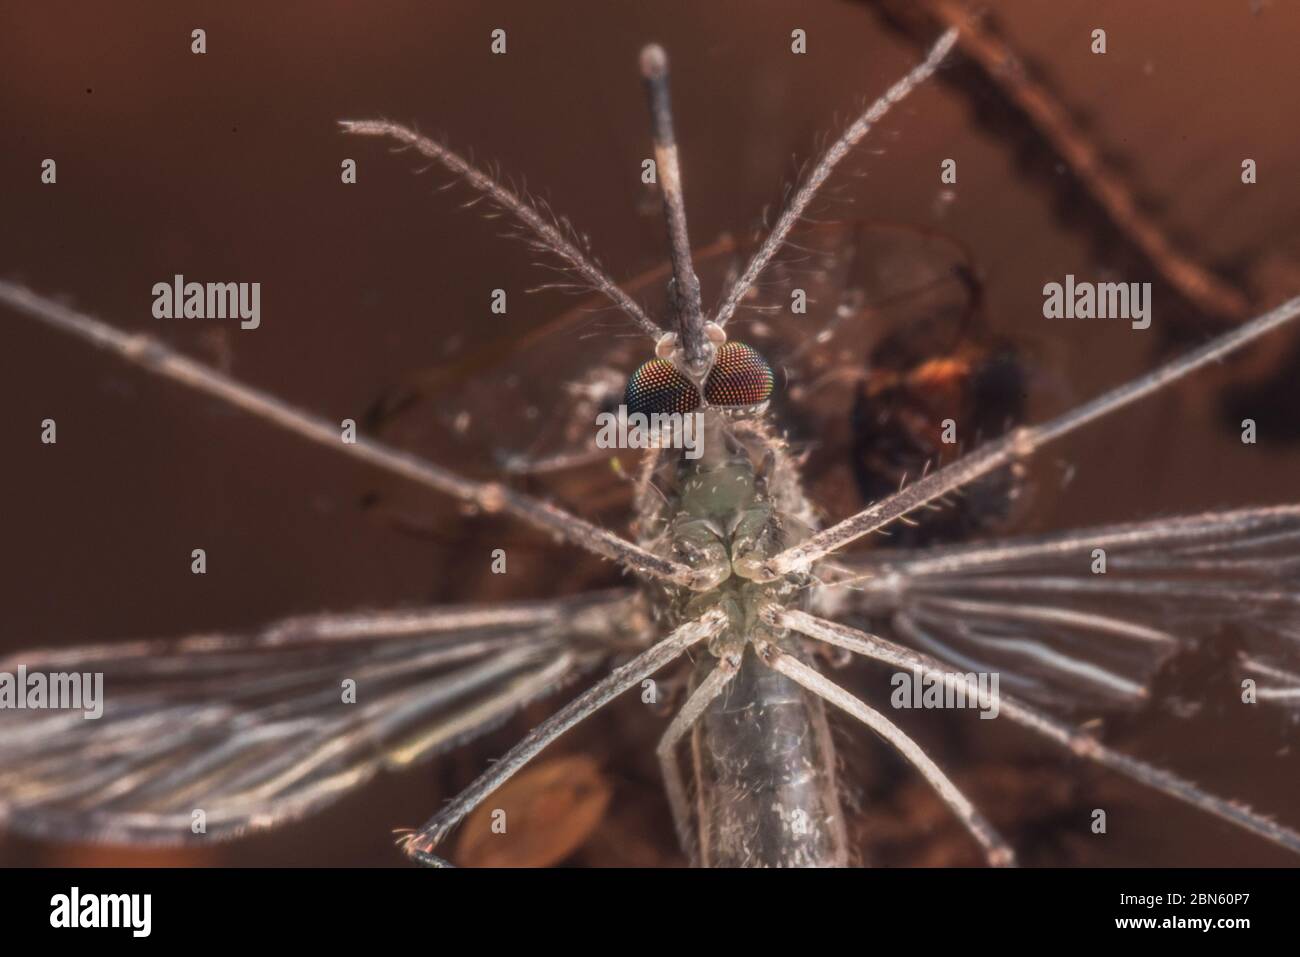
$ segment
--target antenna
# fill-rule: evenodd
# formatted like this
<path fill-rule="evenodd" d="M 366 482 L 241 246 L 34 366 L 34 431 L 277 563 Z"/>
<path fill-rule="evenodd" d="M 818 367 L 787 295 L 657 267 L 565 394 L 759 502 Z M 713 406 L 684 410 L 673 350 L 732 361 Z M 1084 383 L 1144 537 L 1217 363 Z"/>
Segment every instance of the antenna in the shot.
<path fill-rule="evenodd" d="M 713 360 L 715 346 L 705 335 L 699 282 L 692 263 L 683 197 L 681 177 L 673 128 L 668 79 L 668 63 L 665 51 L 658 44 L 649 44 L 640 53 L 640 69 L 646 85 L 651 115 L 656 169 L 665 209 L 673 275 L 670 287 L 670 302 L 675 313 L 678 345 L 681 350 L 686 372 L 698 381 L 708 372 Z"/>
<path fill-rule="evenodd" d="M 805 178 L 780 215 L 776 224 L 750 261 L 745 270 L 729 290 L 713 321 L 719 326 L 725 326 L 762 271 L 781 247 L 835 167 L 891 108 L 906 97 L 934 73 L 958 39 L 959 31 L 955 26 L 943 34 L 930 50 L 925 59 L 895 84 L 848 127 L 826 151 Z"/>

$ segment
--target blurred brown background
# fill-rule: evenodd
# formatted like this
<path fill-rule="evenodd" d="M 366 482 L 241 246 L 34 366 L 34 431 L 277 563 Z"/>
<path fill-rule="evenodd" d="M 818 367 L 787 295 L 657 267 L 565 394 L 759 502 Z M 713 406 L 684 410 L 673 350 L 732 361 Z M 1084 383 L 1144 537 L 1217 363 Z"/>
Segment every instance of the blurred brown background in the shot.
<path fill-rule="evenodd" d="M 45 2 L 10 8 L 3 34 L 0 274 L 70 301 L 122 328 L 146 330 L 331 419 L 359 415 L 388 385 L 444 356 L 446 336 L 488 336 L 487 289 L 511 290 L 510 322 L 527 329 L 572 304 L 561 293 L 517 294 L 540 281 L 527 249 L 435 187 L 447 181 L 377 143 L 342 138 L 336 119 L 381 116 L 414 123 L 526 180 L 587 233 L 612 276 L 627 279 L 663 261 L 662 224 L 637 178 L 650 144 L 635 55 L 651 39 L 669 50 L 691 232 L 696 243 L 748 230 L 818 144 L 916 61 L 921 47 L 871 2 L 492 2 L 292 3 L 199 7 Z M 368 517 L 357 504 L 374 481 L 365 470 L 154 380 L 5 311 L 0 367 L 5 563 L 0 579 L 0 649 L 250 626 L 292 613 L 467 597 L 475 588 L 446 572 L 462 559 Z M 1243 0 L 1146 0 L 1142 3 L 1009 0 L 988 5 L 1000 35 L 1065 106 L 1173 243 L 1260 307 L 1300 290 L 1300 143 L 1294 127 L 1300 6 Z M 1156 327 L 1139 335 L 1118 324 L 1045 325 L 1041 284 L 1109 269 L 1134 282 L 1160 278 L 1088 198 L 1047 142 L 959 64 L 908 100 L 837 174 L 833 214 L 940 227 L 974 251 L 994 328 L 1023 339 L 1049 387 L 1031 399 L 1039 418 L 1137 373 L 1224 322 L 1157 286 Z M 1249 360 L 1197 379 L 1051 450 L 1045 474 L 1074 477 L 1040 491 L 1024 529 L 1045 529 L 1214 507 L 1294 500 L 1300 474 L 1295 380 L 1285 372 L 1290 340 L 1275 337 Z M 1259 841 L 1070 763 L 1001 726 L 973 738 L 907 722 L 995 812 L 1029 863 L 1293 864 Z M 200 852 L 150 853 L 59 847 L 0 836 L 0 863 L 395 864 L 391 829 L 419 822 L 528 726 L 522 719 L 458 759 L 378 783 L 286 831 Z M 1279 812 L 1293 811 L 1298 768 L 1275 724 L 1211 715 L 1189 724 L 1158 717 L 1134 724 L 1120 742 L 1217 790 Z M 677 862 L 648 747 L 658 729 L 625 708 L 597 719 L 556 750 L 596 754 L 614 791 L 610 809 L 575 863 Z M 967 862 L 968 848 L 907 772 L 848 749 L 849 770 L 876 776 L 854 828 L 882 863 Z M 152 284 L 181 272 L 189 279 L 262 282 L 262 327 L 160 323 L 150 317 Z M 1132 809 L 1104 840 L 1082 837 L 1073 810 L 1104 799 Z M 1260 424 L 1261 445 L 1241 446 L 1223 402 L 1245 383 L 1269 386 L 1242 399 Z M 539 555 L 509 576 L 518 598 L 551 594 Z M 937 161 L 958 158 L 956 199 L 938 204 Z M 39 445 L 38 422 L 58 419 L 59 445 Z M 209 574 L 190 575 L 188 552 L 208 549 Z M 508 30 L 508 55 L 489 55 L 489 32 Z M 1259 184 L 1240 184 L 1241 158 L 1258 160 Z M 43 158 L 58 160 L 58 186 L 38 182 Z M 1089 53 L 1092 28 L 1108 30 L 1109 53 Z M 343 158 L 358 160 L 359 184 L 339 183 Z M 808 31 L 808 55 L 788 52 L 793 28 Z M 190 30 L 207 30 L 207 55 L 190 54 Z M 893 835 L 911 821 L 921 836 Z"/>

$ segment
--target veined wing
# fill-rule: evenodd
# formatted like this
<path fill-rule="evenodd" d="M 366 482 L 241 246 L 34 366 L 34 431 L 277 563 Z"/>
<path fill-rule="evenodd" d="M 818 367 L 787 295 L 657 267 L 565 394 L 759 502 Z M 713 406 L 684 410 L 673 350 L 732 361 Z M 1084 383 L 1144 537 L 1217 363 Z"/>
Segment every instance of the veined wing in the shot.
<path fill-rule="evenodd" d="M 501 724 L 516 710 L 595 666 L 635 637 L 638 602 L 631 590 L 621 589 L 541 602 L 303 616 L 285 620 L 250 635 L 197 635 L 170 641 L 140 641 L 20 653 L 0 663 L 0 673 L 34 675 L 102 673 L 102 717 L 87 718 L 83 710 L 0 710 L 0 825 L 39 836 L 139 844 L 167 844 L 227 838 L 309 814 L 362 784 L 382 768 L 397 768 L 428 759 Z M 204 814 L 206 833 L 191 830 L 198 810 Z"/>
<path fill-rule="evenodd" d="M 965 670 L 1000 673 L 1001 687 L 1054 708 L 1133 707 L 1148 699 L 1151 679 L 1165 661 L 1212 638 L 1235 643 L 1234 667 L 1239 678 L 1255 680 L 1259 703 L 1300 708 L 1300 506 L 1289 505 L 1216 512 L 975 545 L 862 554 L 842 560 L 818 592 L 818 603 L 827 617 L 855 617 L 892 632 L 898 640 Z"/>

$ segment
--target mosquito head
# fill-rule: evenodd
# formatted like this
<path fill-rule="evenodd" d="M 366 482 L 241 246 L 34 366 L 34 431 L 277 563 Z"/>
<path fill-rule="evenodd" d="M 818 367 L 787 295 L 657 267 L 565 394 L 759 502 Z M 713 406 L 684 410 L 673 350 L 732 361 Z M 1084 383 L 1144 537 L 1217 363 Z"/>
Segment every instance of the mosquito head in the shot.
<path fill-rule="evenodd" d="M 660 342 L 656 357 L 641 365 L 630 377 L 625 390 L 624 404 L 629 413 L 690 413 L 704 405 L 740 413 L 762 410 L 772 395 L 775 379 L 772 368 L 758 351 L 746 344 L 735 341 L 714 341 L 714 361 L 701 390 L 671 359 L 676 347 L 666 335 Z"/>

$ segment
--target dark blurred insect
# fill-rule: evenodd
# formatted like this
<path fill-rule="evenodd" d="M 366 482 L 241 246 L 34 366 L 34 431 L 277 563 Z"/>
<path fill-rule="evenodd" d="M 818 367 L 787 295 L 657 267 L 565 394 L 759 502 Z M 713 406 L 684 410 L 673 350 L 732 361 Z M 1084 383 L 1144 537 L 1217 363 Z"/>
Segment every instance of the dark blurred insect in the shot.
<path fill-rule="evenodd" d="M 1013 863 L 1014 851 L 929 754 L 886 717 L 815 668 L 813 651 L 838 648 L 977 699 L 976 673 L 1002 676 L 999 716 L 1151 788 L 1300 853 L 1300 834 L 1160 768 L 1118 752 L 1069 718 L 1080 709 L 1136 710 L 1148 701 L 1155 672 L 1225 622 L 1249 626 L 1236 674 L 1257 683 L 1260 704 L 1291 707 L 1300 697 L 1294 642 L 1300 625 L 1300 506 L 1254 507 L 1024 539 L 864 550 L 849 546 L 947 505 L 965 531 L 987 524 L 982 504 L 1015 497 L 1018 467 L 1039 448 L 1167 385 L 1300 315 L 1299 299 L 1042 425 L 1015 428 L 943 463 L 935 426 L 959 417 L 976 433 L 996 434 L 1019 415 L 1022 387 L 1013 357 L 998 343 L 971 335 L 971 271 L 947 240 L 924 232 L 855 226 L 793 231 L 824 180 L 881 115 L 935 70 L 956 36 L 948 32 L 924 61 L 852 125 L 804 179 L 769 235 L 743 264 L 728 248 L 702 255 L 698 275 L 689 249 L 662 50 L 643 52 L 673 265 L 650 310 L 608 278 L 563 228 L 443 146 L 387 121 L 345 123 L 348 132 L 392 138 L 448 168 L 518 221 L 537 245 L 614 303 L 643 335 L 585 346 L 563 323 L 529 344 L 526 370 L 488 356 L 462 361 L 455 396 L 421 413 L 426 387 L 393 396 L 372 418 L 385 437 L 342 444 L 336 427 L 142 337 L 129 335 L 12 284 L 0 284 L 0 301 L 311 440 L 327 444 L 478 512 L 508 518 L 622 566 L 640 581 L 546 600 L 290 618 L 250 636 L 204 636 L 19 654 L 4 666 L 103 671 L 113 692 L 101 722 L 57 712 L 0 716 L 0 816 L 10 827 L 41 835 L 152 844 L 231 837 L 310 813 L 385 768 L 403 768 L 459 746 L 580 675 L 609 672 L 543 722 L 402 844 L 414 860 L 440 865 L 439 843 L 560 734 L 629 689 L 656 701 L 655 673 L 689 654 L 683 701 L 656 749 L 682 850 L 700 865 L 840 865 L 854 861 L 824 702 L 865 723 L 912 764 L 993 865 Z M 659 446 L 634 465 L 594 442 L 595 413 L 652 393 L 699 410 L 707 440 L 698 459 Z M 556 798 L 582 823 L 599 814 L 598 789 Z M 510 484 L 555 494 L 562 475 L 581 506 L 568 512 Z M 558 784 L 542 772 L 521 782 L 543 803 Z M 607 515 L 632 506 L 631 538 L 610 531 Z M 794 290 L 818 306 L 803 317 L 786 312 Z M 465 850 L 475 860 L 503 860 L 472 840 Z M 693 796 L 678 761 L 684 745 L 691 754 Z M 589 572 L 567 563 L 554 574 L 581 581 Z M 354 705 L 338 694 L 341 681 L 362 690 Z M 423 451 L 459 465 L 455 474 L 421 457 Z M 1097 549 L 1107 553 L 1108 574 L 1094 575 Z M 700 289 L 721 291 L 706 312 Z M 504 472 L 512 482 L 475 478 Z"/>

